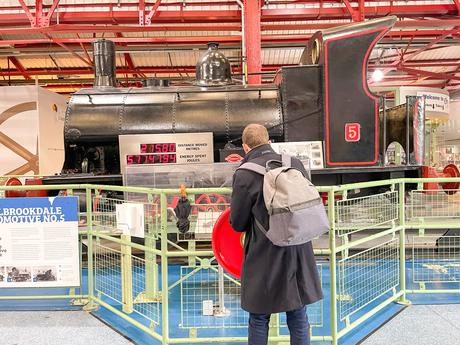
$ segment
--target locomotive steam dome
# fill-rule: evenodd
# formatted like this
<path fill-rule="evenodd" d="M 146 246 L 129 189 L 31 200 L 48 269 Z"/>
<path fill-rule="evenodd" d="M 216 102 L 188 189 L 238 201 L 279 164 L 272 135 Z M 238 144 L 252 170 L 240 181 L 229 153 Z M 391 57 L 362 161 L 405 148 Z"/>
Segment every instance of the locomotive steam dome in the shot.
<path fill-rule="evenodd" d="M 223 53 L 218 50 L 219 43 L 212 42 L 208 44 L 208 49 L 207 51 L 196 65 L 196 83 L 200 86 L 218 86 L 232 84 L 231 71 L 230 63 Z"/>

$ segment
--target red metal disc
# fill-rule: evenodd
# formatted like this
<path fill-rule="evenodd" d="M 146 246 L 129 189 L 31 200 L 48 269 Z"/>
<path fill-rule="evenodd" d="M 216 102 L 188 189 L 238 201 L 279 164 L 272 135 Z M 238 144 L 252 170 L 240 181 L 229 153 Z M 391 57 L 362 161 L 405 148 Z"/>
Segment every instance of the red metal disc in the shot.
<path fill-rule="evenodd" d="M 241 269 L 243 261 L 243 245 L 244 233 L 236 232 L 230 224 L 230 210 L 229 208 L 221 213 L 214 226 L 212 237 L 212 247 L 216 259 L 226 272 L 239 279 L 241 275 Z"/>
<path fill-rule="evenodd" d="M 8 190 L 10 191 L 5 191 L 5 197 L 9 198 L 14 197 L 25 197 L 26 195 L 26 191 L 24 190 L 20 191 L 16 190 Z M 17 178 L 12 177 L 14 178 L 9 178 L 5 185 L 8 186 L 22 186 L 22 185 L 21 181 Z"/>
<path fill-rule="evenodd" d="M 443 177 L 460 177 L 460 173 L 456 165 L 454 164 L 448 164 L 443 170 Z M 455 194 L 459 188 L 460 186 L 460 182 L 447 182 L 441 184 L 442 187 L 447 194 Z"/>
<path fill-rule="evenodd" d="M 29 197 L 44 197 L 48 196 L 48 191 L 46 190 L 29 190 L 26 192 L 26 196 Z M 25 185 L 43 185 L 43 180 L 40 178 L 29 178 L 25 180 Z"/>

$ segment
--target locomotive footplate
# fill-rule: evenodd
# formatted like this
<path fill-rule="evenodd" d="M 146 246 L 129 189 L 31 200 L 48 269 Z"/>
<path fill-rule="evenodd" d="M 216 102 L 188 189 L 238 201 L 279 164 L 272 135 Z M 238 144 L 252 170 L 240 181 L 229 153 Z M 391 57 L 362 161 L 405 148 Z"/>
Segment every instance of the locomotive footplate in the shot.
<path fill-rule="evenodd" d="M 61 174 L 63 175 L 47 176 L 43 177 L 42 181 L 44 185 L 73 184 L 92 184 L 115 185 L 122 185 L 122 174 L 106 175 L 82 174 Z"/>
<path fill-rule="evenodd" d="M 407 177 L 414 178 L 421 177 L 421 166 L 391 166 L 387 167 L 377 166 L 372 167 L 358 167 L 336 168 L 327 168 L 315 170 L 311 170 L 312 178 L 312 182 L 316 185 L 321 186 L 336 185 L 377 180 L 391 179 Z M 43 178 L 43 185 L 70 184 L 93 184 L 116 185 L 122 185 L 122 175 L 112 174 L 114 175 L 91 175 L 75 174 L 48 176 Z"/>
<path fill-rule="evenodd" d="M 311 170 L 312 178 L 313 183 L 318 186 L 323 186 L 338 185 L 363 182 L 381 180 L 403 178 L 414 178 L 421 177 L 421 166 L 406 166 L 382 166 L 360 167 L 332 168 L 327 168 L 315 170 Z"/>

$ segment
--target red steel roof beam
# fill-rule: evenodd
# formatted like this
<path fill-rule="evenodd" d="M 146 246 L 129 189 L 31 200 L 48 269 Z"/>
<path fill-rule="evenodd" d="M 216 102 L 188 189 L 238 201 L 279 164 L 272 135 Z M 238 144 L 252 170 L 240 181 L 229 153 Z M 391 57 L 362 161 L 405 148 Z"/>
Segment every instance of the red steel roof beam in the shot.
<path fill-rule="evenodd" d="M 208 10 L 204 11 L 196 10 L 167 10 L 158 12 L 155 22 L 168 23 L 219 23 L 240 22 L 240 10 Z M 380 17 L 386 15 L 393 14 L 402 17 L 408 17 L 457 15 L 458 11 L 457 6 L 454 3 L 450 4 L 414 5 L 364 6 L 364 15 L 368 18 Z M 320 14 L 322 19 L 348 19 L 349 15 L 345 7 L 323 7 L 320 12 L 318 8 L 290 8 L 280 9 L 268 8 L 262 10 L 261 19 L 262 22 L 283 21 L 293 21 L 317 19 Z M 60 12 L 60 22 L 66 24 L 74 24 L 78 23 L 93 24 L 112 24 L 115 22 L 121 24 L 138 24 L 139 20 L 139 11 L 97 11 L 70 11 Z M 23 14 L 11 13 L 0 13 L 0 25 L 17 26 L 24 25 L 26 22 Z"/>
<path fill-rule="evenodd" d="M 352 21 L 360 21 L 360 15 L 357 10 L 356 10 L 352 7 L 350 2 L 348 1 L 350 0 L 342 0 L 343 3 L 348 12 L 352 19 Z"/>
<path fill-rule="evenodd" d="M 66 45 L 62 40 L 54 38 L 47 34 L 42 34 L 48 39 L 50 43 L 56 43 L 67 51 L 72 55 L 80 60 L 90 67 L 93 67 L 93 64 L 91 60 L 87 60 L 78 54 L 73 50 Z M 83 40 L 79 39 L 70 39 L 72 43 L 74 41 L 78 44 L 83 43 Z M 0 41 L 1 46 L 4 41 Z"/>
<path fill-rule="evenodd" d="M 53 4 L 50 6 L 49 11 L 45 14 L 43 10 L 43 0 L 35 0 L 35 17 L 31 12 L 29 8 L 23 0 L 18 0 L 21 6 L 29 20 L 32 27 L 48 27 L 50 23 L 51 18 L 55 11 L 58 5 L 60 0 L 53 0 Z"/>
<path fill-rule="evenodd" d="M 460 81 L 460 76 L 456 76 L 455 74 L 436 72 L 432 72 L 424 70 L 410 68 L 402 66 L 398 66 L 397 69 L 404 72 L 414 75 L 433 78 L 438 79 L 444 79 L 448 80 L 448 79 Z"/>
<path fill-rule="evenodd" d="M 22 76 L 27 80 L 32 80 L 32 78 L 30 75 L 17 58 L 13 56 L 9 56 L 8 58 L 13 64 Z M 7 75 L 13 75 L 13 73 L 7 73 Z"/>
<path fill-rule="evenodd" d="M 131 55 L 128 53 L 124 53 L 125 63 L 126 61 L 126 63 L 130 70 L 131 68 L 131 73 L 134 77 L 138 77 L 138 76 L 140 73 L 142 78 L 146 78 L 146 76 L 142 73 L 137 72 L 137 70 L 132 59 Z M 118 37 L 122 37 L 124 36 L 120 33 L 116 33 L 116 36 Z M 127 45 L 123 43 L 119 45 L 125 46 Z"/>
<path fill-rule="evenodd" d="M 27 73 L 31 75 L 91 75 L 94 73 L 92 69 L 81 67 L 79 68 L 71 68 L 49 69 L 38 68 L 36 69 L 28 69 Z M 195 71 L 196 66 L 156 66 L 150 67 L 145 66 L 143 67 L 136 67 L 136 72 L 144 74 L 149 73 L 174 73 L 178 72 L 193 74 Z M 262 67 L 262 71 L 277 71 L 282 65 L 266 65 Z M 23 75 L 18 71 L 9 71 L 2 70 L 0 72 L 0 76 L 8 75 L 15 76 Z M 132 74 L 133 70 L 125 67 L 117 68 L 117 74 Z M 234 73 L 241 73 L 241 67 L 237 67 L 232 69 Z"/>
<path fill-rule="evenodd" d="M 161 2 L 161 0 L 156 0 L 155 4 L 154 5 L 149 13 L 145 18 L 145 23 L 146 25 L 150 25 L 153 18 L 158 16 L 159 14 L 158 7 L 160 6 Z M 181 4 L 181 8 L 183 6 L 182 2 Z"/>
<path fill-rule="evenodd" d="M 139 12 L 139 25 L 142 26 L 144 25 L 145 19 L 145 8 L 146 10 L 145 4 L 145 0 L 139 0 L 138 10 Z"/>
<path fill-rule="evenodd" d="M 243 4 L 244 6 L 245 21 L 246 25 L 245 31 L 246 49 L 247 72 L 248 76 L 247 78 L 248 84 L 260 84 L 262 80 L 260 75 L 250 75 L 253 73 L 257 73 L 261 71 L 262 64 L 261 61 L 261 44 L 262 40 L 261 35 L 261 5 L 259 0 L 244 0 Z M 246 76 L 246 71 L 243 72 Z"/>
<path fill-rule="evenodd" d="M 371 18 L 389 15 L 395 15 L 407 17 L 413 17 L 439 15 L 445 15 L 449 14 L 453 15 L 457 15 L 457 7 L 453 4 L 435 4 L 433 5 L 401 5 L 379 6 L 365 6 L 364 10 L 364 14 L 367 18 Z M 262 10 L 262 21 L 277 21 L 302 20 L 315 19 L 319 13 L 317 8 L 288 8 L 284 9 L 268 9 Z M 323 8 L 321 13 L 322 19 L 346 19 L 348 15 L 348 11 L 343 7 L 330 7 L 326 8 Z"/>
<path fill-rule="evenodd" d="M 89 1 L 78 3 L 64 3 L 60 6 L 65 9 L 72 8 L 79 8 L 102 7 L 109 8 L 113 6 L 115 1 L 110 2 L 101 0 L 100 2 L 87 2 Z M 235 5 L 235 1 L 219 1 L 214 0 L 210 1 L 204 1 L 189 3 L 188 6 L 216 6 Z M 319 0 L 293 0 L 289 1 L 281 0 L 279 1 L 269 0 L 269 5 L 306 4 L 317 4 Z M 184 0 L 178 0 L 175 2 L 166 2 L 161 6 L 170 7 L 175 7 L 179 6 L 183 4 Z M 126 7 L 132 7 L 134 3 L 130 2 L 116 1 L 116 6 L 121 8 Z M 1 6 L 0 4 L 0 10 L 17 10 L 21 7 L 12 5 Z M 323 0 L 323 2 L 332 3 L 336 3 L 341 1 L 339 0 Z M 381 2 L 381 0 L 367 0 L 364 2 L 368 3 Z M 47 9 L 51 7 L 51 5 L 43 4 L 43 8 Z"/>
<path fill-rule="evenodd" d="M 89 68 L 80 67 L 78 68 L 42 69 L 44 68 L 31 69 L 27 69 L 26 73 L 30 76 L 41 75 L 93 75 L 93 70 Z M 178 71 L 178 67 L 172 66 L 136 66 L 136 72 L 145 74 L 148 73 L 174 73 Z M 435 66 L 433 64 L 428 65 L 426 64 L 410 63 L 402 67 L 406 68 L 419 67 L 444 67 L 459 66 L 459 63 L 448 63 L 444 64 L 441 62 Z M 276 72 L 282 65 L 263 65 L 261 69 L 262 72 Z M 181 73 L 189 73 L 191 74 L 195 72 L 195 66 L 180 66 L 179 68 Z M 133 70 L 128 67 L 121 67 L 116 69 L 118 74 L 132 74 Z M 0 76 L 4 75 L 19 76 L 23 74 L 18 70 L 10 71 L 10 72 L 3 70 L 4 74 L 0 74 Z M 234 73 L 240 73 L 242 68 L 236 67 L 232 69 Z M 401 78 L 401 76 L 395 76 L 391 75 L 387 78 Z M 378 66 L 373 65 L 369 66 L 370 70 Z M 382 64 L 378 67 L 382 68 Z M 283 65 L 284 66 L 290 66 L 289 65 Z M 452 72 L 448 73 L 452 75 Z"/>
<path fill-rule="evenodd" d="M 173 36 L 151 37 L 116 37 L 111 39 L 117 43 L 128 43 L 133 45 L 140 44 L 163 44 L 200 45 L 205 44 L 212 40 L 224 44 L 233 44 L 241 42 L 241 36 L 237 35 L 231 35 L 229 36 Z M 73 45 L 80 45 L 80 43 L 92 43 L 95 38 L 56 38 L 50 37 L 45 33 L 48 39 L 16 39 L 0 40 L 0 46 L 14 45 L 16 47 L 20 47 L 24 45 L 47 45 L 51 43 Z M 440 42 L 446 37 L 458 32 L 458 30 L 418 30 L 412 31 L 390 32 L 384 40 L 388 42 L 392 38 L 410 38 L 415 35 L 418 38 L 427 38 L 431 39 L 435 38 L 436 42 Z M 283 42 L 304 43 L 309 40 L 311 34 L 304 34 L 300 35 L 261 35 L 262 42 L 267 43 Z M 434 48 L 430 46 L 426 46 L 422 49 L 427 50 Z"/>
<path fill-rule="evenodd" d="M 34 27 L 36 23 L 35 24 L 35 19 L 27 5 L 25 4 L 24 0 L 18 0 L 27 17 L 29 21 L 31 26 Z"/>
<path fill-rule="evenodd" d="M 200 31 L 206 32 L 207 31 L 216 31 L 216 25 L 169 25 L 143 26 L 111 25 L 91 25 L 69 24 L 57 24 L 45 28 L 41 28 L 41 32 L 50 33 L 105 33 L 109 32 L 114 33 L 121 32 L 119 33 L 130 32 L 156 32 L 163 31 L 167 32 L 176 31 L 191 31 L 195 32 Z M 0 34 L 13 34 L 24 35 L 37 33 L 35 28 L 0 28 Z M 240 31 L 242 26 L 238 23 L 230 24 L 221 23 L 218 28 L 219 31 Z"/>
<path fill-rule="evenodd" d="M 460 65 L 458 65 L 456 69 L 453 71 L 449 72 L 449 74 L 454 75 L 455 75 L 460 72 Z M 445 87 L 447 87 L 451 85 L 452 79 L 449 79 L 445 81 Z"/>
<path fill-rule="evenodd" d="M 437 48 L 435 46 L 442 41 L 447 37 L 459 31 L 458 27 L 457 27 L 452 30 L 450 30 L 445 33 L 441 36 L 434 39 L 428 44 L 416 50 L 412 51 L 409 53 L 402 54 L 400 57 L 390 64 L 390 67 L 385 68 L 382 72 L 385 74 L 391 70 L 398 66 L 398 67 L 403 66 L 406 61 L 416 56 L 425 51 L 429 50 L 433 48 Z"/>
<path fill-rule="evenodd" d="M 218 42 L 222 44 L 237 44 L 241 42 L 241 36 L 174 36 L 152 37 L 136 37 L 110 38 L 116 43 L 128 43 L 131 45 L 149 44 L 188 45 L 202 45 L 212 41 Z M 74 46 L 83 43 L 88 44 L 93 42 L 94 38 L 51 38 L 47 39 L 16 39 L 0 40 L 0 46 L 14 46 L 18 48 L 29 45 L 40 46 L 47 46 L 51 43 L 55 43 L 62 46 L 63 45 Z M 305 43 L 310 39 L 311 35 L 262 35 L 260 40 L 264 43 Z M 383 39 L 384 42 L 393 42 L 392 38 L 399 38 L 403 37 L 400 33 L 394 34 L 390 32 L 389 37 Z M 436 38 L 436 36 L 418 36 L 421 38 L 425 38 L 429 39 Z M 433 48 L 444 48 L 445 44 L 440 47 Z M 404 38 L 410 38 L 411 35 L 408 36 Z M 70 52 L 68 48 L 63 48 Z"/>
<path fill-rule="evenodd" d="M 112 25 L 108 24 L 104 25 L 59 24 L 56 24 L 40 30 L 43 32 L 52 33 L 82 33 L 87 32 L 91 33 L 116 32 L 135 32 L 168 31 L 216 31 L 216 25 L 167 25 L 145 26 Z M 344 23 L 325 23 L 291 24 L 281 23 L 279 24 L 261 24 L 262 31 L 310 30 L 315 31 L 338 26 Z M 422 27 L 434 28 L 435 27 L 440 27 L 448 28 L 460 25 L 460 19 L 444 19 L 440 20 L 437 19 L 433 20 L 417 20 L 399 21 L 395 23 L 395 28 Z M 5 34 L 15 34 L 24 35 L 36 33 L 36 29 L 32 28 L 0 28 L 0 33 Z M 242 26 L 238 23 L 221 23 L 219 26 L 219 31 L 240 31 Z M 421 35 L 419 36 L 434 34 L 436 30 L 419 30 L 401 31 L 401 36 L 412 35 Z M 398 32 L 394 29 L 391 33 L 392 36 L 398 36 Z"/>
<path fill-rule="evenodd" d="M 455 5 L 457 8 L 458 13 L 460 16 L 460 1 L 458 0 L 453 0 Z"/>
<path fill-rule="evenodd" d="M 93 65 L 93 63 L 92 59 L 83 43 L 81 42 L 79 43 L 88 61 L 92 63 L 90 64 Z M 80 37 L 78 33 L 76 34 L 79 39 Z"/>
<path fill-rule="evenodd" d="M 365 0 L 359 0 L 358 14 L 358 21 L 364 21 L 365 19 Z"/>
<path fill-rule="evenodd" d="M 41 19 L 43 15 L 43 5 L 42 0 L 36 0 L 35 3 L 35 26 L 38 27 L 41 25 Z"/>
<path fill-rule="evenodd" d="M 441 42 L 450 35 L 455 34 L 459 32 L 459 27 L 455 27 L 454 29 L 446 32 L 437 38 L 433 40 L 428 44 L 413 52 L 404 55 L 401 60 L 400 63 L 404 63 L 409 57 L 412 58 L 417 55 L 418 55 L 423 52 Z"/>
<path fill-rule="evenodd" d="M 50 24 L 51 18 L 53 15 L 60 1 L 61 0 L 53 0 L 53 3 L 51 7 L 45 16 L 42 14 L 39 19 L 40 21 L 39 26 L 42 27 L 48 27 Z"/>
<path fill-rule="evenodd" d="M 444 62 L 441 60 L 438 62 L 425 62 L 425 60 L 414 60 L 414 62 L 405 62 L 403 66 L 408 67 L 455 67 L 460 65 L 457 58 L 455 62 Z M 369 63 L 368 68 L 371 69 L 393 67 L 390 63 L 382 63 L 378 64 L 374 63 Z"/>

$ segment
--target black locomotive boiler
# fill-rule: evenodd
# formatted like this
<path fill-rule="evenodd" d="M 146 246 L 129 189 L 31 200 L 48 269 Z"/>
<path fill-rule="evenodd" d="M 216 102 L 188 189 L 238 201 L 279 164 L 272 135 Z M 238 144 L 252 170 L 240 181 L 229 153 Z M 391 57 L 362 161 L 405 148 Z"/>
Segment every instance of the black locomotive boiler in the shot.
<path fill-rule="evenodd" d="M 205 56 L 198 62 L 195 86 L 170 86 L 166 83 L 153 83 L 141 88 L 116 88 L 115 46 L 110 40 L 98 40 L 94 44 L 95 80 L 93 88 L 83 89 L 72 95 L 65 116 L 65 160 L 62 176 L 52 179 L 53 183 L 66 182 L 90 182 L 121 183 L 118 141 L 119 135 L 132 134 L 213 132 L 215 155 L 229 143 L 236 141 L 247 123 L 259 123 L 268 127 L 272 140 L 285 142 L 320 141 L 324 143 L 324 169 L 313 171 L 313 181 L 317 184 L 335 184 L 405 176 L 418 176 L 420 163 L 397 166 L 384 166 L 382 132 L 383 126 L 379 125 L 379 99 L 369 90 L 367 82 L 367 63 L 372 49 L 395 23 L 396 17 L 386 17 L 379 19 L 337 27 L 316 33 L 307 44 L 298 66 L 282 67 L 277 73 L 273 83 L 265 85 L 242 85 L 232 83 L 230 63 L 212 42 Z"/>

